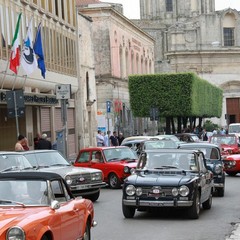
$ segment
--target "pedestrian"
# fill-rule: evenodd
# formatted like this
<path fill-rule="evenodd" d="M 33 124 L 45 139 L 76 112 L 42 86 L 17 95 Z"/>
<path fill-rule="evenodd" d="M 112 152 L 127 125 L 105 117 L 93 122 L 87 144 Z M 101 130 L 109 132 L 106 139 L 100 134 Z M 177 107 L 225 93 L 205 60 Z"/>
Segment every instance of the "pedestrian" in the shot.
<path fill-rule="evenodd" d="M 39 141 L 41 138 L 41 134 L 39 133 L 37 133 L 35 138 L 34 139 L 34 149 L 37 149 L 39 147 L 37 146 Z"/>
<path fill-rule="evenodd" d="M 107 131 L 107 132 L 104 137 L 104 145 L 108 147 L 110 146 L 110 140 L 109 140 L 111 133 L 111 131 Z"/>
<path fill-rule="evenodd" d="M 206 129 L 203 129 L 202 134 L 202 140 L 204 141 L 208 141 L 208 138 Z"/>
<path fill-rule="evenodd" d="M 117 135 L 116 131 L 113 131 L 113 135 L 110 136 L 110 146 L 119 146 L 118 138 Z"/>
<path fill-rule="evenodd" d="M 50 141 L 48 140 L 47 139 L 47 134 L 43 133 L 41 138 L 38 142 L 37 147 L 37 149 L 52 149 L 52 145 Z"/>
<path fill-rule="evenodd" d="M 120 146 L 121 144 L 124 139 L 123 133 L 121 132 L 120 131 L 118 138 L 118 142 Z"/>
<path fill-rule="evenodd" d="M 20 134 L 18 137 L 18 140 L 16 144 L 15 145 L 15 151 L 24 151 L 23 145 L 25 142 L 25 137 L 24 136 Z"/>
<path fill-rule="evenodd" d="M 25 151 L 26 151 L 30 150 L 28 142 L 28 139 L 25 137 L 22 143 L 22 145 Z"/>
<path fill-rule="evenodd" d="M 96 136 L 97 146 L 104 146 L 104 136 L 102 135 L 102 131 L 100 130 L 98 130 L 98 132 Z"/>

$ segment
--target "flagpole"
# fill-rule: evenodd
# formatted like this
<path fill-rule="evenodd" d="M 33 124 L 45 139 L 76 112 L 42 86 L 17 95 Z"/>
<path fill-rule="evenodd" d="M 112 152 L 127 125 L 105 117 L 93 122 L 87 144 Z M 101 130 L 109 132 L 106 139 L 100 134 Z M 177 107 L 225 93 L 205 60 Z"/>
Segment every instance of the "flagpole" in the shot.
<path fill-rule="evenodd" d="M 13 91 L 15 87 L 16 80 L 18 75 L 16 73 L 14 80 L 12 90 Z"/>

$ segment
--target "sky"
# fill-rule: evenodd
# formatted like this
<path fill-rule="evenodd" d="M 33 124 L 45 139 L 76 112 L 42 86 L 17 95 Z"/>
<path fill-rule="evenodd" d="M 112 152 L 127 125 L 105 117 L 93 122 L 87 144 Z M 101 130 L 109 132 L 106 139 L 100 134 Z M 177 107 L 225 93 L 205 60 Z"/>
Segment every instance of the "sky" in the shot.
<path fill-rule="evenodd" d="M 140 18 L 139 1 L 140 0 L 101 0 L 101 2 L 102 2 L 121 3 L 123 6 L 124 15 L 128 18 L 131 19 L 138 19 Z M 221 10 L 229 7 L 237 10 L 240 11 L 240 0 L 215 0 L 215 6 L 216 10 Z"/>

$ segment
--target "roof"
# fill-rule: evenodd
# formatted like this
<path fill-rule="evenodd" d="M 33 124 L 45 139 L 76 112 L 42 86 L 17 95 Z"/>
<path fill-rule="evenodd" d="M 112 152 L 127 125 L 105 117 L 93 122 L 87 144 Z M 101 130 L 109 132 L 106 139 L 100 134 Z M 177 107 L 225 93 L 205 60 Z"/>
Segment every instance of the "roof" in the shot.
<path fill-rule="evenodd" d="M 179 144 L 179 148 L 181 148 L 181 146 L 186 147 L 194 147 L 198 148 L 201 147 L 212 148 L 214 147 L 219 148 L 218 145 L 207 142 L 192 142 L 190 143 L 183 143 Z"/>
<path fill-rule="evenodd" d="M 198 152 L 198 150 L 194 149 L 180 149 L 170 148 L 172 149 L 168 148 L 160 148 L 162 149 L 158 148 L 160 149 L 154 149 L 144 150 L 144 152 L 149 153 L 153 153 L 157 152 L 162 153 L 174 153 L 172 154 L 177 153 L 191 153 Z"/>
<path fill-rule="evenodd" d="M 59 174 L 51 172 L 40 172 L 34 171 L 32 172 L 15 172 L 1 173 L 0 175 L 0 179 L 23 179 L 28 180 L 26 179 L 33 180 L 45 180 L 62 179 L 62 178 Z"/>

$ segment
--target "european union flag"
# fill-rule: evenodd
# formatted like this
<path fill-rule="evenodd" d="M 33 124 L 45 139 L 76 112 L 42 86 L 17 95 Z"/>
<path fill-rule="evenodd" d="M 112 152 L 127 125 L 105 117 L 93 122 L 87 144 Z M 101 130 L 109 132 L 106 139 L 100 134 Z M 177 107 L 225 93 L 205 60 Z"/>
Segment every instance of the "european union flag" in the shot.
<path fill-rule="evenodd" d="M 34 46 L 34 51 L 35 53 L 38 57 L 37 62 L 38 60 L 38 67 L 41 71 L 41 73 L 44 79 L 45 79 L 45 73 L 46 71 L 44 59 L 44 55 L 42 46 L 41 31 L 41 22 L 38 27 L 38 29 L 36 35 Z"/>

